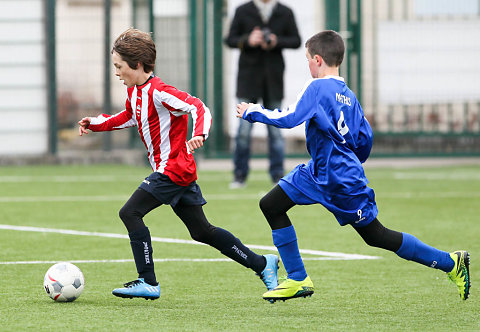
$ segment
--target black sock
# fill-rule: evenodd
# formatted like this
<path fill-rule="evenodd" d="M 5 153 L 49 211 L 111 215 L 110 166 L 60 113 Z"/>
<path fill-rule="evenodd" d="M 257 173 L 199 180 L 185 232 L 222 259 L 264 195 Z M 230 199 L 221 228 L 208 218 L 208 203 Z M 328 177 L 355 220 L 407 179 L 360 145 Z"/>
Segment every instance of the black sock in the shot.
<path fill-rule="evenodd" d="M 243 244 L 239 239 L 234 236 L 229 232 L 221 228 L 216 227 L 213 239 L 212 247 L 213 246 L 218 249 L 223 254 L 244 266 L 253 270 L 257 273 L 261 273 L 266 265 L 266 261 L 264 256 L 256 254 Z"/>
<path fill-rule="evenodd" d="M 149 284 L 154 286 L 158 285 L 155 274 L 154 270 L 153 253 L 153 249 L 151 243 L 151 238 L 149 230 L 146 226 L 137 230 L 133 232 L 129 233 L 130 241 L 131 246 L 139 278 L 144 278 L 144 281 Z"/>

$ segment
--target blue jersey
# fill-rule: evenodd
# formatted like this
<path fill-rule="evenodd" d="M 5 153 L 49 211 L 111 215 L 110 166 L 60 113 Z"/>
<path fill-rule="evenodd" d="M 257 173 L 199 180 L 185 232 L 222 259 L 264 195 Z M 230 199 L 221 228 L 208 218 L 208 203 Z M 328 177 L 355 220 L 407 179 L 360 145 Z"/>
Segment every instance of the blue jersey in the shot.
<path fill-rule="evenodd" d="M 350 90 L 341 77 L 334 76 L 327 77 L 308 81 L 298 97 L 296 103 L 284 109 L 268 110 L 264 109 L 259 105 L 255 105 L 247 109 L 243 116 L 245 120 L 252 122 L 260 122 L 282 128 L 292 128 L 305 122 L 306 142 L 308 152 L 312 158 L 306 165 L 300 165 L 280 181 L 281 186 L 295 203 L 302 204 L 321 203 L 334 213 L 341 224 L 350 223 L 360 221 L 370 222 L 377 215 L 373 191 L 366 186 L 368 182 L 361 164 L 369 157 L 373 137 L 372 130 L 354 93 Z M 339 219 L 337 209 L 357 216 Z M 363 209 L 371 209 L 367 218 Z M 331 202 L 345 199 L 349 201 L 339 203 Z M 364 198 L 357 200 L 351 198 L 359 195 Z"/>

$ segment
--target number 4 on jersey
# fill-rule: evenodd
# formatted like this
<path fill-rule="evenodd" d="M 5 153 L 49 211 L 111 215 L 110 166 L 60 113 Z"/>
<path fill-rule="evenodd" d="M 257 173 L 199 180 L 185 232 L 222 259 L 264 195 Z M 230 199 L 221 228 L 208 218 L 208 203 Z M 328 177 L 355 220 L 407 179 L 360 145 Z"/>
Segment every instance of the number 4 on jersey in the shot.
<path fill-rule="evenodd" d="M 340 111 L 340 117 L 337 123 L 337 127 L 339 132 L 342 136 L 345 136 L 349 131 L 349 129 L 344 119 L 344 115 L 343 111 Z"/>

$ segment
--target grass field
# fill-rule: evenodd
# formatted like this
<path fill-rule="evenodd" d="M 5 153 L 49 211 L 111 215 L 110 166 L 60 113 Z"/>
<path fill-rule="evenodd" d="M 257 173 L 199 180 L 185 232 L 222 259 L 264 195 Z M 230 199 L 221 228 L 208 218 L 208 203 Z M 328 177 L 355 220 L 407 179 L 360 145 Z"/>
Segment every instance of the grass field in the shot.
<path fill-rule="evenodd" d="M 395 254 L 366 246 L 350 227 L 340 227 L 334 218 L 321 206 L 295 207 L 290 213 L 302 249 L 379 257 L 379 259 L 352 259 L 346 254 L 343 259 L 327 254 L 304 254 L 306 268 L 316 287 L 315 296 L 271 304 L 261 299 L 265 287 L 252 272 L 231 261 L 207 261 L 224 257 L 211 247 L 188 243 L 153 242 L 157 276 L 161 286 L 161 299 L 154 301 L 120 299 L 111 295 L 111 290 L 137 277 L 128 239 L 104 237 L 100 233 L 127 234 L 118 216 L 118 210 L 144 177 L 150 173 L 148 168 L 106 165 L 98 166 L 0 167 L 0 224 L 7 225 L 0 229 L 0 331 L 49 330 L 90 331 L 316 331 L 327 330 L 350 331 L 480 331 L 480 302 L 476 285 L 480 270 L 480 221 L 478 211 L 480 204 L 480 172 L 478 167 L 454 167 L 387 169 L 369 168 L 366 173 L 376 193 L 380 220 L 389 228 L 414 234 L 426 243 L 445 250 L 468 249 L 471 255 L 472 293 L 467 301 L 460 301 L 456 288 L 442 272 L 399 259 Z M 266 173 L 257 171 L 252 174 L 247 188 L 235 191 L 227 189 L 232 175 L 228 172 L 200 171 L 198 182 L 207 200 L 206 214 L 212 224 L 228 229 L 245 243 L 256 246 L 272 246 L 271 232 L 258 207 L 258 200 L 271 186 Z M 45 271 L 56 261 L 77 261 L 86 278 L 86 287 L 81 297 L 73 303 L 56 303 L 47 296 L 42 288 Z M 148 214 L 145 219 L 153 237 L 190 240 L 188 232 L 169 207 L 164 206 Z M 40 231 L 36 228 L 71 230 L 97 233 L 79 235 Z M 12 226 L 30 226 L 36 229 L 18 230 Z M 259 253 L 271 253 L 265 249 L 255 249 Z"/>

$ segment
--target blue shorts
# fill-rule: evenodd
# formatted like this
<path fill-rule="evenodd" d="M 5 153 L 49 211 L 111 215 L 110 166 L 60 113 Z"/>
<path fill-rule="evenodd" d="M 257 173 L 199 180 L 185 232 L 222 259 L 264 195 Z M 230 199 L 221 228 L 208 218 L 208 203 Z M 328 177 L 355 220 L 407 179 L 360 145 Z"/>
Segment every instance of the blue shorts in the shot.
<path fill-rule="evenodd" d="M 310 182 L 302 181 L 302 176 L 296 177 L 293 170 L 290 174 L 280 180 L 279 185 L 284 190 L 287 195 L 295 204 L 302 205 L 321 204 L 334 215 L 341 226 L 350 224 L 354 227 L 364 227 L 374 220 L 378 214 L 378 210 L 376 204 L 374 190 L 365 185 L 349 193 L 341 193 L 322 191 L 316 186 Z"/>
<path fill-rule="evenodd" d="M 163 204 L 167 204 L 173 207 L 180 203 L 183 205 L 202 205 L 206 204 L 206 201 L 202 195 L 201 190 L 197 183 L 195 181 L 186 186 L 181 186 L 173 182 L 169 177 L 162 173 L 154 172 L 145 179 L 139 187 L 153 195 L 157 200 Z"/>

